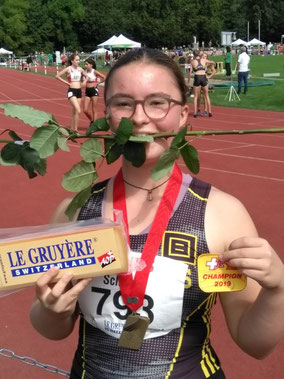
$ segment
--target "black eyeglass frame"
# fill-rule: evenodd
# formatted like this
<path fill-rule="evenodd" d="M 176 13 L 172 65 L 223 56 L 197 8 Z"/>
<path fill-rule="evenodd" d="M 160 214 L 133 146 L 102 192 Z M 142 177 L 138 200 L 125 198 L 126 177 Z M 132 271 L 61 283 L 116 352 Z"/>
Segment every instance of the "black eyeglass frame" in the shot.
<path fill-rule="evenodd" d="M 115 98 L 126 98 L 132 101 L 135 106 L 131 115 L 126 118 L 131 118 L 134 114 L 135 113 L 137 104 L 141 104 L 143 108 L 144 113 L 146 114 L 149 119 L 158 120 L 165 118 L 168 114 L 170 110 L 171 104 L 172 103 L 179 105 L 184 105 L 184 103 L 180 101 L 173 99 L 170 97 L 163 96 L 159 95 L 150 95 L 146 96 L 144 100 L 136 100 L 130 97 L 121 95 L 115 95 L 108 99 L 106 103 L 106 107 L 109 107 L 109 111 L 110 117 L 112 114 L 110 104 L 111 100 Z M 152 97 L 159 97 L 167 101 L 168 103 L 168 109 L 165 115 L 161 117 L 155 118 L 148 115 L 145 109 L 145 102 Z"/>

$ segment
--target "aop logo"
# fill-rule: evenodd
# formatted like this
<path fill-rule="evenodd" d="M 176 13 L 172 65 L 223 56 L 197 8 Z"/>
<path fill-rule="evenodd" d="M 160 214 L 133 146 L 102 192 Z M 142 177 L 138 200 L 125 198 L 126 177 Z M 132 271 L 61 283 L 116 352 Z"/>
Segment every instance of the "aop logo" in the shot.
<path fill-rule="evenodd" d="M 98 259 L 100 263 L 102 268 L 114 262 L 115 261 L 116 261 L 115 257 L 111 250 L 108 251 L 108 252 L 103 255 L 99 257 L 98 258 Z"/>

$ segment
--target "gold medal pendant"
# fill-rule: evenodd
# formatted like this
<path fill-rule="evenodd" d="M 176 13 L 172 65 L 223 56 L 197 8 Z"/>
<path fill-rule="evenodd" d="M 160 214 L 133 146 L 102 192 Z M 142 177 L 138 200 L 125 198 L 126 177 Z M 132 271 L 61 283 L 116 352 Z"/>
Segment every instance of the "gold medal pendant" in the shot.
<path fill-rule="evenodd" d="M 145 334 L 151 320 L 147 317 L 143 317 L 136 313 L 133 313 L 128 316 L 126 321 L 120 338 L 118 344 L 119 347 L 122 347 L 135 350 L 139 350 L 142 344 Z"/>

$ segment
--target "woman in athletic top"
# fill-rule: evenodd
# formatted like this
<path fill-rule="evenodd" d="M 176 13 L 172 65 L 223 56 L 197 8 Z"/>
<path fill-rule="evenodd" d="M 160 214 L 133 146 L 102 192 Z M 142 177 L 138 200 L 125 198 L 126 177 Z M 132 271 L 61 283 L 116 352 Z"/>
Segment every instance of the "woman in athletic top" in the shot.
<path fill-rule="evenodd" d="M 70 102 L 72 106 L 72 115 L 71 124 L 70 128 L 77 132 L 78 128 L 79 119 L 81 111 L 81 101 L 82 95 L 81 84 L 83 80 L 87 81 L 87 76 L 84 71 L 80 66 L 80 58 L 78 54 L 71 54 L 68 60 L 69 66 L 65 68 L 56 75 L 56 79 L 57 79 L 68 85 L 67 97 Z M 67 76 L 67 80 L 62 77 Z"/>
<path fill-rule="evenodd" d="M 193 59 L 191 63 L 191 66 L 188 77 L 188 84 L 190 84 L 191 75 L 194 71 L 193 94 L 194 92 L 194 117 L 197 117 L 201 113 L 198 107 L 198 102 L 200 98 L 201 92 L 201 88 L 203 92 L 204 101 L 207 105 L 210 118 L 212 115 L 211 108 L 211 104 L 209 96 L 208 87 L 208 83 L 207 79 L 206 74 L 207 65 L 215 62 L 209 60 L 201 55 L 200 51 L 195 50 Z M 203 116 L 207 116 L 206 115 L 204 110 Z"/>
<path fill-rule="evenodd" d="M 215 63 L 216 62 L 210 61 L 208 59 L 208 54 L 204 52 L 202 55 L 203 59 L 207 60 L 206 67 L 205 69 L 207 82 L 208 85 L 204 87 L 201 87 L 201 91 L 203 96 L 204 102 L 204 110 L 201 114 L 200 109 L 200 102 L 201 94 L 198 100 L 197 109 L 197 114 L 203 116 L 203 117 L 209 115 L 209 117 L 212 117 L 211 102 L 209 96 L 209 79 L 210 79 L 216 74 Z M 208 101 L 208 97 L 209 99 L 209 104 Z"/>
<path fill-rule="evenodd" d="M 58 273 L 58 268 L 54 267 L 40 277 L 36 285 L 36 298 L 31 309 L 31 320 L 34 327 L 45 337 L 56 340 L 65 338 L 73 331 L 76 320 L 80 314 L 79 341 L 69 379 L 124 379 L 128 378 L 225 379 L 218 357 L 210 343 L 210 311 L 216 301 L 217 292 L 225 281 L 227 287 L 243 273 L 247 278 L 246 287 L 239 291 L 219 292 L 226 321 L 232 337 L 242 350 L 259 360 L 268 355 L 282 338 L 284 334 L 284 266 L 279 257 L 267 241 L 258 237 L 255 226 L 244 206 L 234 197 L 180 170 L 176 164 L 164 178 L 154 181 L 150 174 L 159 159 L 169 148 L 171 140 L 167 138 L 157 138 L 145 145 L 145 163 L 138 168 L 122 156 L 122 166 L 117 175 L 94 186 L 89 199 L 80 211 L 78 220 L 99 217 L 113 219 L 113 209 L 122 210 L 130 245 L 130 254 L 138 260 L 140 256 L 144 264 L 137 272 L 84 279 L 72 284 L 72 275 L 67 271 L 55 285 L 53 281 Z M 128 118 L 134 126 L 133 134 L 149 134 L 178 132 L 187 123 L 189 106 L 186 102 L 186 87 L 184 77 L 176 63 L 161 51 L 149 49 L 135 49 L 126 53 L 111 69 L 106 79 L 104 96 L 110 129 L 115 134 L 122 118 Z M 71 199 L 63 201 L 55 213 L 53 222 L 66 222 L 64 212 Z M 197 280 L 203 269 L 203 276 L 213 280 L 214 285 L 211 293 Z M 215 271 L 216 267 L 233 273 Z M 201 258 L 206 258 L 200 268 Z"/>
<path fill-rule="evenodd" d="M 84 112 L 90 121 L 91 123 L 97 119 L 97 105 L 99 93 L 99 89 L 98 87 L 99 83 L 103 83 L 105 80 L 105 75 L 96 70 L 96 62 L 91 58 L 85 59 L 85 73 L 87 76 L 86 88 L 85 92 L 84 107 Z M 88 109 L 91 102 L 91 111 Z"/>

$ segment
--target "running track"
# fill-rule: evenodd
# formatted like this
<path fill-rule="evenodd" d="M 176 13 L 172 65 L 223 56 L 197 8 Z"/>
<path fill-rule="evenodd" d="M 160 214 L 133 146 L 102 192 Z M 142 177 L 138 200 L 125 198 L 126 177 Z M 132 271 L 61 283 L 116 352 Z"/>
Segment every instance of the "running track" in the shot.
<path fill-rule="evenodd" d="M 284 184 L 284 134 L 203 137 L 193 142 L 200 154 L 201 169 L 198 177 L 238 197 L 246 206 L 254 219 L 261 236 L 268 239 L 284 260 L 283 244 Z M 0 228 L 42 224 L 48 223 L 55 207 L 68 194 L 60 185 L 62 176 L 79 158 L 79 144 L 72 146 L 71 153 L 58 152 L 56 158 L 51 157 L 48 162 L 48 172 L 45 176 L 29 180 L 26 173 L 18 167 L 6 167 L 0 166 L 1 188 L 0 207 L 1 211 Z M 33 289 L 29 288 L 0 299 L 1 309 L 0 334 L 0 351 L 4 348 L 14 351 L 17 355 L 33 357 L 40 362 L 50 364 L 65 370 L 69 370 L 77 339 L 77 328 L 67 340 L 56 342 L 47 340 L 37 334 L 30 325 L 28 313 L 33 297 Z M 62 125 L 70 125 L 71 108 L 66 99 L 66 89 L 63 84 L 53 78 L 0 68 L 0 103 L 9 102 L 16 104 L 25 104 L 52 113 Z M 227 379 L 247 378 L 254 379 L 279 379 L 283 374 L 283 365 L 284 343 L 280 344 L 274 352 L 265 361 L 258 361 L 241 352 L 234 344 L 228 334 L 219 303 L 213 312 L 213 345 L 219 354 Z M 194 129 L 242 129 L 284 127 L 284 113 L 215 107 L 213 111 L 213 118 L 189 118 Z M 24 364 L 17 359 L 7 358 L 0 355 L 0 378 L 11 379 L 17 378 L 42 379 L 61 377 L 38 368 Z M 23 138 L 29 138 L 33 130 L 18 120 L 11 119 L 0 113 L 0 129 L 13 128 Z M 100 179 L 110 176 L 117 168 L 117 164 L 112 167 L 103 167 L 100 173 Z M 84 132 L 88 125 L 88 121 L 82 114 L 79 131 Z M 100 117 L 104 114 L 102 97 L 99 97 Z"/>

